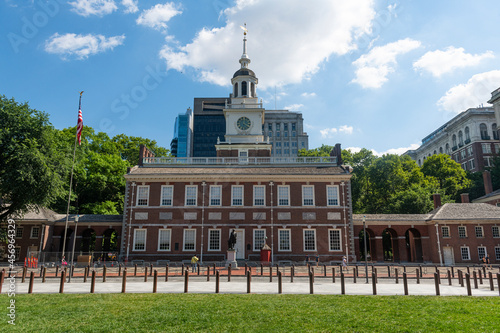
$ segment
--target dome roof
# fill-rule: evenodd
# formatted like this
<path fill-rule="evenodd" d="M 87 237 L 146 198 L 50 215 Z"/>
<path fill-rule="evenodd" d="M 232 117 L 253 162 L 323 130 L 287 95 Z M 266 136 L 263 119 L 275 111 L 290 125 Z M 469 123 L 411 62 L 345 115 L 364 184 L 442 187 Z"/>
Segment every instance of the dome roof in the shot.
<path fill-rule="evenodd" d="M 234 78 L 238 76 L 244 76 L 246 75 L 256 77 L 254 72 L 251 70 L 247 68 L 240 68 L 239 70 L 234 73 L 233 78 Z"/>

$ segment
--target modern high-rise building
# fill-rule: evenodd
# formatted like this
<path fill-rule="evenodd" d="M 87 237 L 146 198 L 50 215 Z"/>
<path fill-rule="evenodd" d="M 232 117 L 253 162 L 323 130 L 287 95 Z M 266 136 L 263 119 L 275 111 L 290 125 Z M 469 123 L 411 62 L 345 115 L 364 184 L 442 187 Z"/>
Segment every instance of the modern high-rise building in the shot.
<path fill-rule="evenodd" d="M 191 155 L 192 144 L 193 122 L 193 114 L 192 109 L 188 108 L 185 114 L 180 114 L 176 117 L 174 127 L 174 137 L 171 142 L 170 146 L 172 156 L 179 157 L 190 157 Z"/>
<path fill-rule="evenodd" d="M 302 114 L 298 112 L 291 112 L 287 110 L 266 110 L 265 112 L 264 131 L 265 138 L 269 137 L 270 141 L 273 145 L 272 154 L 273 157 L 290 157 L 297 156 L 299 149 L 308 149 L 308 135 L 303 129 L 303 121 Z"/>
<path fill-rule="evenodd" d="M 190 157 L 215 157 L 216 155 L 215 145 L 218 139 L 224 138 L 226 126 L 226 121 L 223 112 L 227 98 L 195 98 L 194 101 L 193 126 L 192 141 L 192 148 Z"/>
<path fill-rule="evenodd" d="M 450 155 L 452 159 L 461 165 L 463 169 L 473 172 L 481 171 L 486 167 L 492 166 L 493 159 L 494 155 L 500 153 L 500 146 L 495 116 L 493 108 L 489 107 L 480 107 L 476 108 L 471 108 L 459 114 L 424 138 L 420 147 L 415 150 L 410 150 L 404 153 L 415 160 L 420 167 L 427 158 L 433 155 L 443 153 Z"/>

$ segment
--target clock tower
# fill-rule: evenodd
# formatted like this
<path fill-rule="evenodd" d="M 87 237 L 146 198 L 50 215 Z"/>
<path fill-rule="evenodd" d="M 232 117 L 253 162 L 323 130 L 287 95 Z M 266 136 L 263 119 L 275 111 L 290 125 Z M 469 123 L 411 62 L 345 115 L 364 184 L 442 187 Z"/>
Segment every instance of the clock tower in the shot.
<path fill-rule="evenodd" d="M 244 31 L 243 46 L 243 53 L 239 61 L 241 66 L 240 69 L 235 72 L 231 81 L 233 89 L 230 102 L 226 101 L 225 107 L 223 110 L 226 122 L 226 130 L 223 143 L 219 137 L 216 147 L 218 157 L 267 157 L 271 156 L 271 145 L 268 138 L 264 141 L 263 129 L 265 109 L 262 106 L 262 101 L 259 102 L 256 92 L 258 80 L 254 72 L 249 68 L 250 60 L 247 55 L 247 29 L 242 27 Z"/>

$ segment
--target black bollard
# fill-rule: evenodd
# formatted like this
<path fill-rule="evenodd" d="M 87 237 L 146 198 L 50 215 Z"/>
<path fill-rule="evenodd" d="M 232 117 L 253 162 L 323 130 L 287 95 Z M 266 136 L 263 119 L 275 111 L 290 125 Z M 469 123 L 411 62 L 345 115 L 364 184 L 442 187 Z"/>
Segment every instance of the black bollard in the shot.
<path fill-rule="evenodd" d="M 144 282 L 147 282 L 148 274 L 147 275 L 148 271 L 148 267 L 147 266 L 143 267 L 145 268 L 144 277 Z"/>
<path fill-rule="evenodd" d="M 150 276 L 152 276 L 153 272 L 153 265 L 151 262 L 150 267 Z"/>
<path fill-rule="evenodd" d="M 309 282 L 310 290 L 310 294 L 314 294 L 314 277 L 312 272 L 309 272 Z"/>
<path fill-rule="evenodd" d="M 210 266 L 207 266 L 207 281 L 210 281 Z"/>
<path fill-rule="evenodd" d="M 372 283 L 373 295 L 377 295 L 376 282 L 377 284 L 376 272 L 372 271 Z"/>
<path fill-rule="evenodd" d="M 63 293 L 64 291 L 64 285 L 66 277 L 66 272 L 64 271 L 62 271 L 61 274 L 60 286 L 59 293 Z"/>
<path fill-rule="evenodd" d="M 157 279 L 158 277 L 157 270 L 154 270 L 153 285 L 153 293 L 156 293 L 157 291 Z"/>
<path fill-rule="evenodd" d="M 186 270 L 184 276 L 185 276 L 184 283 L 184 293 L 188 293 L 188 286 L 189 274 L 189 270 Z"/>
<path fill-rule="evenodd" d="M 105 265 L 103 268 L 103 282 L 106 282 L 107 269 Z"/>
<path fill-rule="evenodd" d="M 30 274 L 30 278 L 29 285 L 28 293 L 31 294 L 33 293 L 34 276 L 34 273 L 33 270 Z"/>
<path fill-rule="evenodd" d="M 232 281 L 231 280 L 231 273 L 232 267 L 230 263 L 228 266 L 228 282 Z"/>
<path fill-rule="evenodd" d="M 27 268 L 25 267 L 23 267 L 22 275 L 22 279 L 21 283 L 24 283 L 25 281 L 26 276 L 27 272 Z"/>
<path fill-rule="evenodd" d="M 420 284 L 420 277 L 419 270 L 417 267 L 416 274 L 416 283 L 419 284 Z"/>
<path fill-rule="evenodd" d="M 272 282 L 273 270 L 272 266 L 270 264 L 269 269 L 269 274 L 270 278 L 269 282 Z"/>
<path fill-rule="evenodd" d="M 492 272 L 489 272 L 490 289 L 492 291 L 494 291 L 494 284 Z"/>
<path fill-rule="evenodd" d="M 96 273 L 94 269 L 92 272 L 91 285 L 91 289 L 90 293 L 94 293 L 95 291 L 95 287 Z"/>
<path fill-rule="evenodd" d="M 332 283 L 335 283 L 335 267 L 332 267 Z"/>
<path fill-rule="evenodd" d="M 42 282 L 43 283 L 45 282 L 46 276 L 46 267 L 43 267 Z"/>
<path fill-rule="evenodd" d="M 251 293 L 251 272 L 249 271 L 246 272 L 247 280 L 247 293 Z"/>
<path fill-rule="evenodd" d="M 395 283 L 397 284 L 399 283 L 399 279 L 398 270 L 399 269 L 395 268 Z"/>
<path fill-rule="evenodd" d="M 404 290 L 405 295 L 408 295 L 408 288 L 407 273 L 405 272 L 403 272 L 403 276 Z"/>
<path fill-rule="evenodd" d="M 466 280 L 467 292 L 468 296 L 472 296 L 471 286 L 470 279 L 470 274 L 468 273 L 467 272 L 465 276 Z"/>
<path fill-rule="evenodd" d="M 452 284 L 451 274 L 450 270 L 447 270 L 447 274 L 448 282 L 451 287 Z"/>
<path fill-rule="evenodd" d="M 219 293 L 220 276 L 220 272 L 218 271 L 216 271 L 216 286 L 215 293 Z"/>
<path fill-rule="evenodd" d="M 166 267 L 165 282 L 168 282 L 169 270 L 169 266 L 167 263 Z"/>
<path fill-rule="evenodd" d="M 474 269 L 473 273 L 474 289 L 478 289 L 478 285 L 477 274 L 475 270 Z"/>
<path fill-rule="evenodd" d="M 282 294 L 282 272 L 280 271 L 278 271 L 278 293 L 281 294 Z"/>
<path fill-rule="evenodd" d="M 479 276 L 479 282 L 482 286 L 483 282 L 482 273 L 480 269 L 478 270 Z"/>
<path fill-rule="evenodd" d="M 134 264 L 134 276 L 137 276 L 137 264 Z"/>
<path fill-rule="evenodd" d="M 344 295 L 345 295 L 345 282 L 344 273 L 342 272 L 340 273 L 341 281 L 341 294 Z"/>
<path fill-rule="evenodd" d="M 122 283 L 122 288 L 121 293 L 125 293 L 126 291 L 126 285 L 127 273 L 127 269 L 126 266 L 123 272 Z"/>
<path fill-rule="evenodd" d="M 434 273 L 434 278 L 435 286 L 436 296 L 439 296 L 440 294 L 439 280 L 438 273 Z"/>

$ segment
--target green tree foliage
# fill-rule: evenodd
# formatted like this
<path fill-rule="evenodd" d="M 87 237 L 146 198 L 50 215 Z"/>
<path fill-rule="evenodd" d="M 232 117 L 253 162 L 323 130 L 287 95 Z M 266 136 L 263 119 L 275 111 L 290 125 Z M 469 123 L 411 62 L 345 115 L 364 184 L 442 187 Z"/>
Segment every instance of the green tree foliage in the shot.
<path fill-rule="evenodd" d="M 485 195 L 483 176 L 482 172 L 471 172 L 467 171 L 467 177 L 471 182 L 471 184 L 469 188 L 461 191 L 463 193 L 469 193 L 469 196 L 470 200 L 473 200 L 480 197 Z"/>
<path fill-rule="evenodd" d="M 353 153 L 349 150 L 342 150 L 342 157 L 345 165 L 350 165 L 353 169 L 351 183 L 352 184 L 353 210 L 357 213 L 361 213 L 366 212 L 364 208 L 366 202 L 370 201 L 370 180 L 367 173 L 368 168 L 375 160 L 377 158 L 372 151 L 363 148 L 360 152 Z"/>
<path fill-rule="evenodd" d="M 128 136 L 121 134 L 113 137 L 112 141 L 116 143 L 120 149 L 122 159 L 127 160 L 130 166 L 137 165 L 139 160 L 139 148 L 141 144 L 145 145 L 148 149 L 155 153 L 155 157 L 163 157 L 170 156 L 169 150 L 163 147 L 158 146 L 156 141 L 139 137 Z"/>
<path fill-rule="evenodd" d="M 460 165 L 451 159 L 449 155 L 443 154 L 437 154 L 427 158 L 422 166 L 422 170 L 423 174 L 438 181 L 440 189 L 444 190 L 444 193 L 455 200 L 459 200 L 460 193 L 467 189 L 472 185 L 472 181 L 467 177 L 467 173 L 462 169 Z"/>
<path fill-rule="evenodd" d="M 67 171 L 69 164 L 64 156 L 65 150 L 56 139 L 56 131 L 50 123 L 46 113 L 30 108 L 27 103 L 19 104 L 13 99 L 7 99 L 3 94 L 0 98 L 0 220 L 4 220 L 11 214 L 22 214 L 39 206 L 48 206 L 62 191 L 62 177 Z"/>
<path fill-rule="evenodd" d="M 330 156 L 330 153 L 334 147 L 333 146 L 325 145 L 323 144 L 321 147 L 313 149 L 305 150 L 307 149 L 300 149 L 298 152 L 298 156 L 312 157 L 325 156 L 325 157 Z"/>
<path fill-rule="evenodd" d="M 492 183 L 493 190 L 495 190 L 500 189 L 500 155 L 496 155 L 494 159 L 493 160 L 493 167 L 488 168 L 488 169 L 491 173 Z"/>

